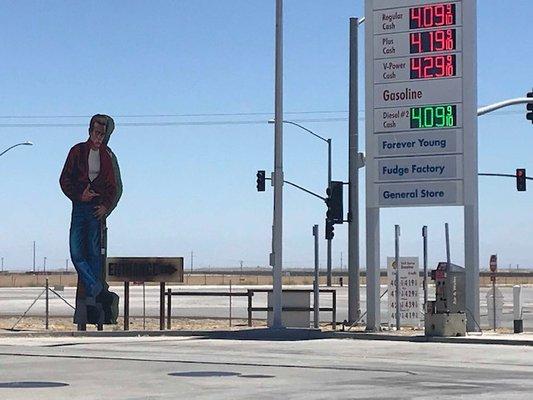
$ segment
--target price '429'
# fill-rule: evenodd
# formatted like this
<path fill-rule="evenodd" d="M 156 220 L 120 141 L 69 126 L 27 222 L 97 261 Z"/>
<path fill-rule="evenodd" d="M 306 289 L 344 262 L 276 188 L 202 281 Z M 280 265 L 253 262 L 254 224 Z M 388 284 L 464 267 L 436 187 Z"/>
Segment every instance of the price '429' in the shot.
<path fill-rule="evenodd" d="M 456 55 L 440 55 L 438 56 L 431 56 L 411 58 L 410 61 L 410 78 L 414 79 L 439 78 L 443 77 L 456 76 Z"/>

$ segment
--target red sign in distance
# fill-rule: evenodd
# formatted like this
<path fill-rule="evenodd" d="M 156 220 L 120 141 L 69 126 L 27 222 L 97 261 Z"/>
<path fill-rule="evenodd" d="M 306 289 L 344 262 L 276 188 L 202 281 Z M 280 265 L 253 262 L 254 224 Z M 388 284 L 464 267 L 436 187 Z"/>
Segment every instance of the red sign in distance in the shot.
<path fill-rule="evenodd" d="M 491 255 L 489 265 L 491 273 L 492 272 L 496 272 L 497 268 L 497 255 Z"/>

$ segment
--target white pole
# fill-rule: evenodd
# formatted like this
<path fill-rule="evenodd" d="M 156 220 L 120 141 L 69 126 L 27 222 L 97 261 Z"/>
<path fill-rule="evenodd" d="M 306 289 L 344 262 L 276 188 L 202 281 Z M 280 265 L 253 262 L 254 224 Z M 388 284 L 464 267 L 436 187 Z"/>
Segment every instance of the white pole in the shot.
<path fill-rule="evenodd" d="M 513 287 L 513 306 L 514 320 L 518 320 L 522 319 L 522 306 L 521 287 L 520 285 L 516 285 L 514 286 Z"/>
<path fill-rule="evenodd" d="M 314 311 L 314 328 L 319 328 L 319 247 L 318 236 L 319 234 L 318 229 L 318 225 L 313 225 L 314 247 L 314 262 L 315 266 L 314 273 L 314 283 L 313 287 L 314 293 L 314 303 L 313 307 Z"/>
<path fill-rule="evenodd" d="M 358 34 L 358 18 L 350 18 L 350 45 L 349 98 L 349 166 L 348 227 L 348 319 L 349 323 L 354 323 L 359 319 L 360 309 L 360 282 L 359 277 L 360 273 L 359 258 L 359 185 L 358 144 Z"/>
<path fill-rule="evenodd" d="M 272 328 L 283 328 L 282 321 L 282 253 L 283 195 L 283 114 L 283 7 L 283 0 L 276 0 L 276 28 L 275 51 L 275 116 L 274 183 L 273 238 L 273 323 Z"/>
<path fill-rule="evenodd" d="M 476 2 L 463 2 L 463 20 L 470 22 L 463 26 L 463 34 L 475 39 L 470 51 L 463 53 L 463 65 L 471 67 L 463 69 L 463 79 L 470 81 L 474 90 L 463 92 L 463 127 L 465 134 L 464 145 L 471 157 L 464 157 L 464 237 L 465 271 L 465 300 L 467 312 L 467 331 L 478 331 L 480 322 L 479 281 L 479 221 L 478 198 L 478 152 L 477 137 L 478 133 L 477 118 L 477 56 L 476 33 L 477 29 Z"/>
<path fill-rule="evenodd" d="M 401 318 L 400 320 L 401 312 L 401 307 L 400 309 L 401 299 L 400 295 L 401 293 L 401 284 L 400 275 L 401 271 L 400 250 L 400 242 L 399 244 L 400 236 L 400 226 L 395 224 L 395 262 L 396 266 L 395 287 L 395 299 L 396 305 L 395 310 L 396 330 L 400 330 L 401 326 Z"/>

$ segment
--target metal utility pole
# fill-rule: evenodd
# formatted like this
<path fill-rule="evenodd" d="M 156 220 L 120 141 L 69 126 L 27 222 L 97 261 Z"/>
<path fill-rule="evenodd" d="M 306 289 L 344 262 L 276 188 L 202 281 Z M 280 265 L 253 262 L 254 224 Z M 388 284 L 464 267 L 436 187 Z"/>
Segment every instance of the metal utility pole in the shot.
<path fill-rule="evenodd" d="M 35 241 L 33 241 L 33 271 L 35 274 L 36 270 L 35 260 L 36 254 L 36 248 Z"/>
<path fill-rule="evenodd" d="M 283 204 L 283 183 L 284 179 L 283 172 L 283 0 L 276 0 L 276 23 L 275 46 L 275 130 L 274 153 L 274 195 L 273 218 L 273 252 L 271 256 L 273 269 L 273 290 L 272 294 L 273 316 L 272 328 L 283 328 L 282 317 L 282 244 L 283 212 L 282 208 Z"/>
<path fill-rule="evenodd" d="M 360 313 L 359 248 L 359 176 L 358 153 L 358 27 L 359 23 L 358 18 L 350 18 L 350 50 L 349 83 L 349 183 L 348 210 L 348 323 L 355 323 L 359 318 Z"/>
<path fill-rule="evenodd" d="M 47 257 L 44 257 L 43 260 L 43 272 L 46 273 L 46 263 Z"/>
<path fill-rule="evenodd" d="M 65 267 L 65 271 L 69 272 L 68 271 L 68 266 L 69 260 L 68 259 L 64 260 L 66 261 Z"/>
<path fill-rule="evenodd" d="M 190 274 L 192 274 L 193 270 L 193 262 L 194 258 L 194 254 L 191 250 L 190 266 Z"/>
<path fill-rule="evenodd" d="M 314 273 L 314 286 L 313 284 L 314 296 L 313 306 L 314 314 L 314 328 L 319 328 L 319 236 L 318 225 L 313 225 L 314 247 L 314 262 L 315 266 Z"/>
<path fill-rule="evenodd" d="M 1 257 L 1 270 L 3 273 L 4 269 L 4 257 Z"/>
<path fill-rule="evenodd" d="M 446 252 L 446 256 L 447 266 L 448 272 L 450 269 L 451 259 L 450 248 L 449 231 L 449 227 L 448 223 L 445 223 L 445 234 Z"/>
<path fill-rule="evenodd" d="M 332 240 L 331 238 L 327 240 L 327 281 L 326 283 L 329 288 L 332 284 L 332 259 L 331 261 L 332 255 Z M 328 188 L 331 187 L 332 175 L 331 147 L 331 139 L 327 139 L 328 149 Z"/>
<path fill-rule="evenodd" d="M 396 306 L 395 310 L 396 322 L 396 329 L 400 331 L 401 323 L 400 317 L 401 313 L 400 300 L 401 300 L 400 295 L 401 291 L 400 282 L 401 265 L 400 256 L 400 242 L 399 244 L 400 236 L 400 226 L 395 224 L 395 261 L 396 265 L 395 288 L 395 298 Z"/>
<path fill-rule="evenodd" d="M 424 272 L 423 281 L 424 306 L 424 314 L 426 313 L 427 307 L 428 296 L 427 289 L 427 268 L 428 256 L 427 251 L 428 247 L 427 238 L 428 238 L 427 233 L 427 226 L 423 226 L 422 230 L 423 242 L 423 274 Z"/>

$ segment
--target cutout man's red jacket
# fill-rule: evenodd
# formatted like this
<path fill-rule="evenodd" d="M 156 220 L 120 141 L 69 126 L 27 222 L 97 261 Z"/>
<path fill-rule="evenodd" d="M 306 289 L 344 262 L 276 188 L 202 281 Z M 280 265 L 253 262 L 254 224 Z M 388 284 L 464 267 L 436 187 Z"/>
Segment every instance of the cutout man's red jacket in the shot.
<path fill-rule="evenodd" d="M 74 202 L 79 202 L 83 192 L 89 183 L 92 190 L 100 195 L 95 198 L 97 202 L 104 205 L 108 210 L 111 208 L 117 192 L 116 183 L 111 157 L 106 146 L 102 144 L 99 149 L 100 157 L 100 174 L 90 183 L 88 172 L 88 156 L 90 148 L 89 141 L 86 142 L 79 143 L 72 147 L 69 153 L 60 177 L 60 182 L 61 188 L 65 195 Z"/>

